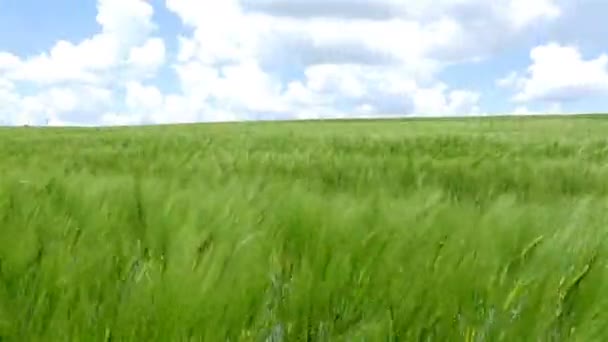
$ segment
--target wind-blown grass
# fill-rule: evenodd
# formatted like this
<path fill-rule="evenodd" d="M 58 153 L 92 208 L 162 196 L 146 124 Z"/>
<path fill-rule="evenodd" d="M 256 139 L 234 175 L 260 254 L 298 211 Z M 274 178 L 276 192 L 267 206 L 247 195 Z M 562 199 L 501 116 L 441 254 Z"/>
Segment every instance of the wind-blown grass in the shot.
<path fill-rule="evenodd" d="M 607 261 L 608 205 L 608 119 L 584 118 L 517 118 L 421 121 L 263 123 L 98 129 L 0 129 L 0 339 L 9 341 L 64 340 L 117 341 L 351 341 L 355 340 L 494 341 L 600 341 L 608 337 Z"/>

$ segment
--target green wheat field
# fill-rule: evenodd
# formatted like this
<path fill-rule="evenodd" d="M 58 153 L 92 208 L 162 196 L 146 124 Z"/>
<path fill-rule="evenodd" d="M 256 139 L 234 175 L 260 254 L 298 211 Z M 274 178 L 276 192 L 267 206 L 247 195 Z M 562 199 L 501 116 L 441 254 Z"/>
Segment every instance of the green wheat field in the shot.
<path fill-rule="evenodd" d="M 536 341 L 607 341 L 608 333 L 608 116 L 574 116 L 408 120 L 271 122 L 107 128 L 0 128 L 0 341 Z"/>

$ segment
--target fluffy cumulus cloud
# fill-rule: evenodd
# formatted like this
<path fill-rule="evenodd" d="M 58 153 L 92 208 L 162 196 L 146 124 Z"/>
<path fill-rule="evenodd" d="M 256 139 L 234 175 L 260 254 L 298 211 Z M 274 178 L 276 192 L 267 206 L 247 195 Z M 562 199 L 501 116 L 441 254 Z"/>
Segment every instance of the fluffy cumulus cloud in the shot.
<path fill-rule="evenodd" d="M 562 105 L 558 102 L 551 102 L 553 103 L 548 103 L 543 106 L 542 110 L 536 109 L 531 109 L 525 105 L 519 105 L 515 107 L 511 114 L 516 115 L 541 115 L 548 114 L 552 115 L 565 114 L 572 114 L 563 110 Z"/>
<path fill-rule="evenodd" d="M 145 0 L 98 0 L 96 21 L 100 30 L 89 38 L 79 41 L 59 40 L 44 53 L 27 57 L 10 51 L 0 51 L 0 123 L 99 124 L 125 124 L 274 119 L 424 115 L 459 115 L 482 113 L 483 90 L 473 84 L 454 88 L 441 74 L 455 65 L 484 62 L 496 57 L 508 46 L 525 38 L 540 27 L 557 22 L 563 17 L 566 0 L 421 0 L 407 3 L 399 0 L 168 0 L 151 3 Z M 496 83 L 513 92 L 513 100 L 519 102 L 516 112 L 529 113 L 527 102 L 544 101 L 554 104 L 592 94 L 605 94 L 608 89 L 608 57 L 604 55 L 586 57 L 574 46 L 549 43 L 533 48 L 530 53 L 531 65 L 527 70 L 511 72 Z M 164 22 L 153 22 L 155 11 L 164 11 L 178 19 L 182 26 L 181 32 L 164 32 Z"/>
<path fill-rule="evenodd" d="M 194 96 L 225 113 L 234 113 L 239 118 L 256 118 L 263 114 L 269 118 L 291 117 L 295 118 L 410 115 L 414 114 L 441 115 L 476 113 L 481 95 L 472 89 L 452 89 L 436 77 L 443 69 L 455 63 L 484 59 L 491 55 L 501 44 L 512 40 L 538 21 L 556 19 L 561 13 L 559 7 L 550 0 L 503 0 L 492 2 L 478 0 L 442 1 L 418 1 L 414 5 L 394 0 L 327 0 L 224 0 L 221 4 L 191 0 L 167 0 L 167 5 L 191 30 L 191 34 L 179 38 L 178 59 L 174 66 L 186 98 Z"/>
<path fill-rule="evenodd" d="M 602 54 L 594 58 L 585 58 L 576 47 L 560 45 L 556 43 L 549 43 L 532 49 L 530 53 L 532 63 L 524 73 L 512 72 L 497 81 L 499 86 L 514 88 L 517 92 L 513 98 L 514 101 L 521 102 L 543 101 L 548 102 L 565 102 L 597 96 L 608 96 L 608 55 Z"/>
<path fill-rule="evenodd" d="M 368 51 L 361 51 L 359 56 L 370 56 L 366 53 L 380 52 L 377 57 L 403 57 L 410 63 L 413 57 L 435 57 L 445 62 L 484 57 L 507 41 L 531 26 L 544 20 L 551 20 L 560 17 L 561 11 L 554 0 L 500 0 L 492 1 L 470 0 L 421 0 L 414 2 L 393 0 L 241 0 L 242 8 L 248 13 L 265 14 L 274 17 L 307 20 L 315 19 L 314 30 L 303 30 L 316 35 L 317 41 L 329 33 L 333 37 L 343 37 L 337 42 L 346 44 L 351 43 L 350 47 L 367 47 Z M 337 43 L 329 38 L 328 43 Z"/>
<path fill-rule="evenodd" d="M 99 0 L 97 4 L 98 13 L 96 19 L 101 31 L 91 37 L 78 42 L 59 40 L 46 52 L 32 56 L 18 56 L 8 51 L 0 52 L 0 84 L 4 84 L 0 93 L 0 121 L 16 124 L 96 124 L 103 112 L 116 105 L 119 100 L 116 93 L 127 82 L 146 78 L 156 73 L 157 69 L 165 62 L 165 45 L 162 39 L 152 36 L 157 26 L 152 22 L 153 8 L 146 0 Z"/>
<path fill-rule="evenodd" d="M 65 82 L 74 82 L 92 84 L 106 84 L 114 80 L 121 68 L 136 67 L 155 67 L 163 62 L 164 54 L 164 42 L 157 38 L 149 38 L 149 34 L 154 30 L 155 26 L 152 22 L 153 8 L 144 0 L 99 0 L 97 21 L 101 28 L 101 32 L 89 38 L 77 43 L 60 40 L 46 53 L 21 59 L 4 51 L 4 57 L 0 61 L 4 65 L 5 77 L 15 81 L 25 81 L 40 85 L 55 84 Z"/>

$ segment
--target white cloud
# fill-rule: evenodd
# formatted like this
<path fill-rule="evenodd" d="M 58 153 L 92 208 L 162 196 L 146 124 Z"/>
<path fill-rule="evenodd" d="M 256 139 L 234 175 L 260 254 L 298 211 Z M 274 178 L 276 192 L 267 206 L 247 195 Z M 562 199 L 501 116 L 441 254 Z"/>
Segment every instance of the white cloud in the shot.
<path fill-rule="evenodd" d="M 161 38 L 149 36 L 155 31 L 156 27 L 152 20 L 153 8 L 147 0 L 97 0 L 98 13 L 96 18 L 101 30 L 92 36 L 77 43 L 59 39 L 48 51 L 38 55 L 21 57 L 9 52 L 0 52 L 0 79 L 13 85 L 10 94 L 5 89 L 0 96 L 3 102 L 0 112 L 5 122 L 39 124 L 47 121 L 58 124 L 74 122 L 91 123 L 99 122 L 101 113 L 113 106 L 120 107 L 114 90 L 122 88 L 130 82 L 154 76 L 156 72 L 165 62 L 166 54 L 164 42 Z"/>
<path fill-rule="evenodd" d="M 479 114 L 478 102 L 481 94 L 472 91 L 462 90 L 453 90 L 448 92 L 447 88 L 443 83 L 432 88 L 422 89 L 417 92 L 414 97 L 415 112 L 430 115 L 448 115 Z"/>
<path fill-rule="evenodd" d="M 325 21 L 335 23 L 345 29 L 349 26 L 382 26 L 386 28 L 385 34 L 374 34 L 376 39 L 392 38 L 396 41 L 393 47 L 404 46 L 412 37 L 408 30 L 393 30 L 388 33 L 389 29 L 394 23 L 413 24 L 420 29 L 415 35 L 411 45 L 415 46 L 426 45 L 427 52 L 440 59 L 457 61 L 482 58 L 503 47 L 527 28 L 559 17 L 563 14 L 555 0 L 497 0 L 493 1 L 475 0 L 422 0 L 411 2 L 392 0 L 240 0 L 246 14 L 262 14 L 300 22 Z"/>
<path fill-rule="evenodd" d="M 477 0 L 421 0 L 414 2 L 406 2 L 398 0 L 263 0 L 242 0 L 241 3 L 246 11 L 266 13 L 274 15 L 300 18 L 321 17 L 330 18 L 353 19 L 361 18 L 377 20 L 403 19 L 430 20 L 446 15 L 462 16 L 462 18 L 495 16 L 499 14 L 505 14 L 513 26 L 521 26 L 542 18 L 554 18 L 560 15 L 560 10 L 553 0 L 499 0 L 488 2 Z"/>
<path fill-rule="evenodd" d="M 100 119 L 101 123 L 105 125 L 122 125 L 145 124 L 174 123 L 191 123 L 203 121 L 211 122 L 224 121 L 232 121 L 246 119 L 246 117 L 240 117 L 235 115 L 236 111 L 228 111 L 213 107 L 204 101 L 200 101 L 192 96 L 186 96 L 179 94 L 164 94 L 156 87 L 152 85 L 147 85 L 136 81 L 132 81 L 127 84 L 126 89 L 125 104 L 126 108 L 123 112 L 115 111 L 108 111 Z"/>
<path fill-rule="evenodd" d="M 152 5 L 147 0 L 98 0 L 98 14 L 96 18 L 97 22 L 102 26 L 102 34 L 115 36 L 127 47 L 140 44 L 156 27 L 152 21 L 153 12 L 154 12 Z"/>
<path fill-rule="evenodd" d="M 0 125 L 4 125 L 12 123 L 12 117 L 14 114 L 14 109 L 19 107 L 19 98 L 15 91 L 13 83 L 8 80 L 0 78 Z"/>
<path fill-rule="evenodd" d="M 44 85 L 68 81 L 79 81 L 89 83 L 95 83 L 99 81 L 99 76 L 94 73 L 96 68 L 102 69 L 114 63 L 114 58 L 113 53 L 115 50 L 110 37 L 100 37 L 108 39 L 87 40 L 77 46 L 65 41 L 60 41 L 47 53 L 24 60 L 21 60 L 6 72 L 7 77 L 19 81 L 27 81 L 39 84 Z"/>
<path fill-rule="evenodd" d="M 541 0 L 523 20 L 518 0 L 503 0 L 492 6 L 481 0 L 444 1 L 439 4 L 424 2 L 415 8 L 396 1 L 330 1 L 321 3 L 317 1 L 247 1 L 225 0 L 219 5 L 193 0 L 167 0 L 167 7 L 178 15 L 194 32 L 189 36 L 180 36 L 177 62 L 174 66 L 180 81 L 184 96 L 193 97 L 224 111 L 236 111 L 239 117 L 248 118 L 265 113 L 270 117 L 290 115 L 294 117 L 401 114 L 422 114 L 430 111 L 440 114 L 473 113 L 478 111 L 479 93 L 469 90 L 450 89 L 436 79 L 438 72 L 455 60 L 475 60 L 487 53 L 477 39 L 479 31 L 471 22 L 485 23 L 489 20 L 496 20 L 491 27 L 515 33 L 530 22 L 559 16 L 559 10 L 550 0 Z M 517 13 L 519 22 L 500 16 L 504 10 L 507 16 Z M 426 98 L 434 98 L 433 104 Z"/>
<path fill-rule="evenodd" d="M 83 121 L 107 124 L 123 124 L 287 118 L 307 118 L 369 116 L 479 114 L 480 92 L 474 89 L 455 89 L 440 79 L 442 71 L 456 63 L 484 60 L 505 48 L 535 27 L 566 15 L 560 6 L 567 0 L 423 0 L 411 2 L 396 0 L 165 0 L 166 7 L 180 18 L 187 30 L 176 35 L 177 51 L 168 51 L 164 40 L 156 36 L 157 25 L 153 21 L 154 8 L 147 0 L 97 0 L 99 33 L 79 42 L 59 41 L 46 52 L 35 56 L 22 56 L 0 51 L 0 119 L 17 122 L 49 120 L 56 124 Z M 542 100 L 558 103 L 567 98 L 606 91 L 608 57 L 602 55 L 594 59 L 585 59 L 575 48 L 550 44 L 538 47 L 531 52 L 532 64 L 526 73 L 513 72 L 497 82 L 499 86 L 515 89 L 515 100 L 522 102 Z M 169 94 L 163 90 L 172 89 L 154 81 L 158 73 L 168 62 L 179 83 Z M 528 112 L 528 107 L 518 106 L 517 112 Z"/>
<path fill-rule="evenodd" d="M 47 85 L 63 82 L 106 83 L 117 73 L 121 63 L 128 58 L 130 62 L 136 63 L 142 62 L 146 71 L 150 63 L 160 64 L 164 58 L 164 46 L 162 40 L 157 38 L 146 41 L 148 36 L 156 28 L 152 22 L 153 7 L 145 0 L 98 0 L 98 9 L 97 22 L 101 27 L 101 31 L 93 36 L 76 44 L 65 40 L 60 40 L 51 48 L 49 52 L 23 59 L 4 53 L 0 56 L 0 65 L 6 66 L 0 70 L 4 70 L 8 78 L 19 81 L 26 81 L 43 85 Z"/>
<path fill-rule="evenodd" d="M 132 67 L 140 71 L 144 75 L 154 75 L 159 68 L 165 63 L 166 52 L 164 42 L 161 38 L 149 38 L 143 45 L 132 47 L 129 53 L 128 62 Z"/>
<path fill-rule="evenodd" d="M 540 114 L 539 112 L 531 110 L 526 106 L 517 106 L 513 111 L 511 114 L 518 115 L 535 115 Z"/>
<path fill-rule="evenodd" d="M 602 54 L 592 59 L 585 59 L 576 47 L 560 45 L 555 42 L 533 48 L 530 53 L 532 63 L 524 73 L 512 72 L 505 77 L 497 81 L 498 86 L 514 88 L 516 93 L 512 100 L 519 102 L 530 102 L 534 101 L 559 102 L 576 100 L 595 96 L 608 95 L 608 55 Z"/>
<path fill-rule="evenodd" d="M 139 125 L 143 123 L 142 118 L 135 113 L 130 113 L 126 114 L 124 113 L 110 112 L 102 114 L 99 124 L 106 126 L 120 126 Z"/>
<path fill-rule="evenodd" d="M 532 110 L 528 107 L 524 105 L 517 106 L 511 114 L 520 115 L 535 115 L 550 114 L 554 115 L 559 114 L 568 114 L 568 112 L 564 111 L 561 104 L 557 102 L 553 102 L 548 104 L 549 105 L 544 106 L 543 110 Z"/>
<path fill-rule="evenodd" d="M 290 84 L 283 96 L 298 117 L 302 118 L 310 115 L 314 117 L 321 116 L 348 116 L 362 111 L 366 114 L 392 115 L 399 114 L 411 114 L 414 110 L 411 98 L 418 86 L 415 81 L 407 77 L 407 73 L 391 67 L 380 67 L 365 65 L 346 65 L 325 64 L 309 66 L 305 71 L 305 81 L 295 81 Z M 311 112 L 316 110 L 316 114 Z"/>
<path fill-rule="evenodd" d="M 20 61 L 18 57 L 10 53 L 6 52 L 1 52 L 0 50 L 0 72 L 7 70 L 13 69 L 14 68 L 20 64 Z"/>
<path fill-rule="evenodd" d="M 435 57 L 441 59 L 474 59 L 486 54 L 487 50 L 504 43 L 506 39 L 539 20 L 557 18 L 561 12 L 553 0 L 500 0 L 491 2 L 479 0 L 424 0 L 413 3 L 391 0 L 332 0 L 328 1 L 308 0 L 224 0 L 220 5 L 194 0 L 167 0 L 167 6 L 196 31 L 188 44 L 182 36 L 182 47 L 186 49 L 181 55 L 195 55 L 194 50 L 199 51 L 199 58 L 209 64 L 239 60 L 246 58 L 273 58 L 275 52 L 279 54 L 278 60 L 288 57 L 288 62 L 315 63 L 351 63 L 376 64 L 413 62 L 417 65 L 426 57 Z"/>
<path fill-rule="evenodd" d="M 159 89 L 153 86 L 145 86 L 138 82 L 128 82 L 126 89 L 126 97 L 125 101 L 128 108 L 132 110 L 154 111 L 159 109 L 161 107 L 163 100 L 163 96 Z"/>
<path fill-rule="evenodd" d="M 511 24 L 516 28 L 521 28 L 531 24 L 541 18 L 554 19 L 561 15 L 561 10 L 553 0 L 509 0 L 507 7 Z"/>
<path fill-rule="evenodd" d="M 82 85 L 78 86 L 56 86 L 39 91 L 32 95 L 19 95 L 15 86 L 4 93 L 0 88 L 0 101 L 4 104 L 0 109 L 0 116 L 4 115 L 3 121 L 20 125 L 24 124 L 37 125 L 45 124 L 49 121 L 58 122 L 77 122 L 83 118 L 94 119 L 97 112 L 112 105 L 113 99 L 111 91 L 93 86 Z"/>

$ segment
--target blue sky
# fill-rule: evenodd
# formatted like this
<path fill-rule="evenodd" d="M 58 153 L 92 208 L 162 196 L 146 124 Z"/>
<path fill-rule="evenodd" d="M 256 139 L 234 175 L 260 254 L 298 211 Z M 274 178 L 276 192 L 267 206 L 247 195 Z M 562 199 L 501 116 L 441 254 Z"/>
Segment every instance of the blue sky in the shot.
<path fill-rule="evenodd" d="M 599 0 L 421 0 L 410 2 L 399 0 L 237 0 L 208 1 L 188 0 L 0 0 L 0 124 L 109 125 L 294 118 L 466 115 L 599 112 L 608 111 L 608 26 L 603 25 L 603 13 L 608 13 L 608 2 Z"/>

